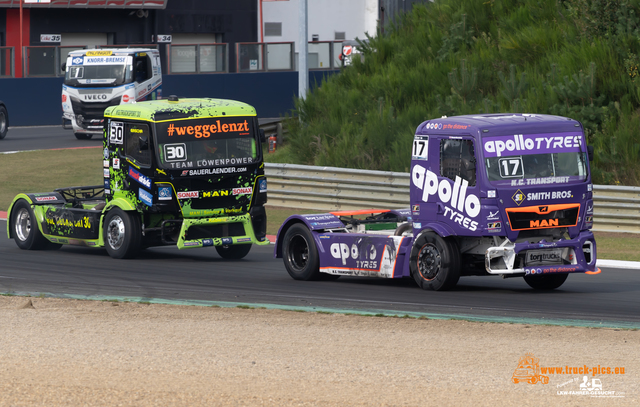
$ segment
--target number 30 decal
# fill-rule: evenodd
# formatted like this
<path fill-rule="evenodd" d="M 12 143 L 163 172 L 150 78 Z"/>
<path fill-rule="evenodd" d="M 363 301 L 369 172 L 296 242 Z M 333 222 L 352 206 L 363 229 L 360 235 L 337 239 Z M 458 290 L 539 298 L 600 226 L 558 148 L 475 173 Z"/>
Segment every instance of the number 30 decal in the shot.
<path fill-rule="evenodd" d="M 165 144 L 164 147 L 165 162 L 184 161 L 187 159 L 186 148 L 186 143 L 176 143 L 174 144 Z"/>
<path fill-rule="evenodd" d="M 123 140 L 124 126 L 123 122 L 116 122 L 112 121 L 110 124 L 109 135 L 109 144 L 123 144 Z"/>

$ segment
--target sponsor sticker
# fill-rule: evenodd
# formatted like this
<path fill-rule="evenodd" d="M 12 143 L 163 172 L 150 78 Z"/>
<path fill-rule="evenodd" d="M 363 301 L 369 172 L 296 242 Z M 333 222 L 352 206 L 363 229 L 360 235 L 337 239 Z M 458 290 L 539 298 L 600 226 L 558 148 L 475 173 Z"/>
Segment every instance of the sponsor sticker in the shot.
<path fill-rule="evenodd" d="M 103 176 L 106 178 L 110 177 L 109 176 L 109 169 L 107 168 L 103 168 Z"/>
<path fill-rule="evenodd" d="M 127 56 L 118 56 L 96 57 L 90 57 L 88 56 L 84 58 L 83 65 L 87 66 L 88 65 L 125 65 L 127 60 Z"/>
<path fill-rule="evenodd" d="M 167 136 L 192 136 L 196 138 L 208 138 L 213 134 L 218 133 L 241 132 L 247 132 L 249 131 L 247 119 L 241 122 L 229 123 L 222 123 L 217 119 L 214 123 L 210 124 L 191 126 L 177 126 L 173 123 L 170 123 L 167 128 Z"/>
<path fill-rule="evenodd" d="M 112 55 L 113 51 L 109 50 L 95 50 L 91 51 L 87 51 L 86 54 L 88 56 L 108 56 Z"/>
<path fill-rule="evenodd" d="M 116 169 L 120 169 L 120 159 L 116 157 L 114 157 L 113 160 L 113 168 Z"/>
<path fill-rule="evenodd" d="M 267 180 L 265 179 L 261 179 L 259 183 L 259 191 L 260 193 L 264 193 L 267 192 Z"/>
<path fill-rule="evenodd" d="M 234 239 L 226 237 L 228 238 L 222 238 L 221 240 L 223 245 L 229 245 L 233 243 L 233 240 Z"/>
<path fill-rule="evenodd" d="M 502 136 L 498 137 L 483 137 L 484 156 L 487 158 L 496 157 L 500 157 L 504 155 L 537 154 L 542 154 L 566 152 L 580 152 L 582 142 L 582 138 L 581 134 L 551 133 L 553 134 L 534 134 L 528 135 L 518 134 L 506 137 Z"/>
<path fill-rule="evenodd" d="M 148 188 L 151 188 L 151 179 L 146 176 L 142 174 L 135 169 L 131 167 L 129 169 L 129 176 L 135 180 L 142 185 Z"/>
<path fill-rule="evenodd" d="M 529 265 L 559 264 L 562 264 L 562 257 L 563 249 L 548 249 L 544 250 L 533 250 L 527 251 L 526 256 L 526 264 Z"/>
<path fill-rule="evenodd" d="M 109 166 L 109 160 L 104 160 L 103 162 L 103 166 L 104 168 L 108 168 Z"/>
<path fill-rule="evenodd" d="M 499 218 L 499 211 L 497 211 L 493 212 L 489 211 L 489 214 L 486 219 L 489 220 L 498 220 Z"/>
<path fill-rule="evenodd" d="M 524 193 L 519 189 L 514 193 L 513 197 L 512 195 L 512 200 L 519 206 L 524 202 L 526 198 Z"/>
<path fill-rule="evenodd" d="M 199 198 L 199 191 L 183 191 L 181 192 L 177 192 L 177 195 L 178 199 L 198 198 Z"/>
<path fill-rule="evenodd" d="M 158 187 L 158 199 L 161 200 L 171 200 L 172 198 L 172 192 L 171 187 L 165 186 L 161 187 Z"/>
<path fill-rule="evenodd" d="M 479 223 L 473 220 L 479 215 L 481 208 L 480 201 L 477 195 L 471 193 L 467 194 L 468 181 L 456 176 L 455 181 L 452 185 L 449 179 L 445 178 L 438 179 L 436 174 L 420 165 L 418 164 L 413 166 L 411 177 L 413 185 L 422 191 L 421 198 L 422 202 L 427 202 L 439 199 L 444 206 L 444 216 L 449 218 L 451 222 L 456 223 L 462 227 L 472 231 L 476 231 Z"/>
<path fill-rule="evenodd" d="M 252 194 L 252 187 L 245 187 L 241 188 L 235 188 L 232 190 L 232 194 L 235 195 L 241 195 Z"/>
<path fill-rule="evenodd" d="M 203 239 L 202 242 L 203 247 L 213 246 L 213 239 L 207 238 L 208 239 Z"/>
<path fill-rule="evenodd" d="M 238 240 L 237 238 L 237 242 L 251 242 L 251 238 L 239 238 Z"/>
<path fill-rule="evenodd" d="M 142 188 L 139 188 L 139 199 L 144 203 L 149 206 L 152 206 L 153 202 L 153 198 L 152 194 Z"/>
<path fill-rule="evenodd" d="M 57 199 L 57 197 L 53 196 L 37 196 L 39 197 L 35 197 L 35 200 L 39 202 L 54 201 L 58 200 Z"/>

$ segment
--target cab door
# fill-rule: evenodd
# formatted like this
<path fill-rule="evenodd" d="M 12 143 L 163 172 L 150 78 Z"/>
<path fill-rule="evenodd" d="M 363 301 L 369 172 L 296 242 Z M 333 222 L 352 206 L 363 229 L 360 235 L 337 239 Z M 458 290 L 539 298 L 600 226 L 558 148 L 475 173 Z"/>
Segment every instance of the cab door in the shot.
<path fill-rule="evenodd" d="M 133 65 L 133 75 L 136 92 L 136 101 L 152 100 L 157 98 L 157 88 L 161 85 L 161 81 L 155 77 L 153 73 L 158 71 L 156 68 L 154 72 L 154 67 L 152 60 L 152 54 L 147 52 L 139 52 L 134 55 L 132 63 Z"/>
<path fill-rule="evenodd" d="M 480 221 L 479 216 L 481 210 L 480 197 L 480 191 L 477 180 L 477 165 L 474 140 L 472 138 L 454 136 L 456 137 L 443 137 L 439 139 L 439 166 L 438 209 L 439 220 L 445 222 L 461 235 L 467 235 L 471 232 L 479 232 Z M 447 185 L 441 185 L 444 181 L 452 188 L 447 192 Z"/>

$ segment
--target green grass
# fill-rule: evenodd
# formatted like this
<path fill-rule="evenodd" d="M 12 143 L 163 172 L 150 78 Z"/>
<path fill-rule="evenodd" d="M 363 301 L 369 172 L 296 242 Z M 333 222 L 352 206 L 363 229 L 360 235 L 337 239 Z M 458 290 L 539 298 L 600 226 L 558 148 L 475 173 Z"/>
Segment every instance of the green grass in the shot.
<path fill-rule="evenodd" d="M 90 148 L 90 149 L 60 150 L 42 150 L 0 155 L 0 174 L 2 174 L 2 185 L 0 189 L 0 210 L 6 211 L 14 197 L 19 193 L 34 192 L 49 192 L 57 188 L 76 186 L 103 185 L 102 164 L 102 148 Z"/>
<path fill-rule="evenodd" d="M 640 234 L 622 233 L 594 232 L 596 238 L 597 254 L 597 258 L 602 259 L 632 261 L 640 261 L 640 251 L 637 250 L 640 246 Z"/>
<path fill-rule="evenodd" d="M 0 188 L 0 211 L 6 211 L 14 196 L 21 192 L 48 192 L 60 187 L 98 185 L 102 182 L 102 149 L 93 149 L 67 150 L 50 150 L 0 155 L 0 174 L 3 174 L 3 182 Z M 599 258 L 632 261 L 640 261 L 640 253 L 637 249 L 640 245 L 640 235 L 620 233 L 611 233 L 595 232 Z M 268 222 L 267 233 L 273 235 L 277 233 L 278 229 L 285 219 L 294 214 L 319 213 L 324 211 L 316 210 L 276 207 L 267 205 L 266 209 Z"/>

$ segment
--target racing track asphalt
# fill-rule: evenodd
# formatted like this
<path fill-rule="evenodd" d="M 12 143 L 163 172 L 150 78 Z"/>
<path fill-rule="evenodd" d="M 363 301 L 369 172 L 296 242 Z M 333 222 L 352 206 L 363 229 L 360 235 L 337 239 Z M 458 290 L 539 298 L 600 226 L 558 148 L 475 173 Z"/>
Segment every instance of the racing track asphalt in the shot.
<path fill-rule="evenodd" d="M 496 276 L 478 277 L 462 277 L 455 291 L 435 292 L 421 290 L 411 279 L 386 279 L 343 277 L 333 282 L 305 282 L 292 280 L 285 270 L 281 259 L 273 259 L 273 246 L 254 246 L 246 258 L 238 261 L 223 260 L 212 247 L 180 251 L 175 247 L 149 248 L 137 258 L 130 260 L 111 259 L 104 249 L 65 246 L 56 251 L 22 251 L 2 232 L 0 236 L 0 293 L 50 293 L 56 295 L 139 297 L 145 299 L 193 300 L 257 304 L 273 304 L 298 307 L 319 307 L 346 310 L 368 311 L 372 310 L 520 318 L 586 320 L 598 322 L 625 321 L 640 328 L 640 271 L 605 267 L 599 275 L 572 274 L 560 289 L 549 292 L 537 292 L 529 288 L 521 277 L 505 279 Z M 6 230 L 6 221 L 0 221 L 0 228 Z"/>
<path fill-rule="evenodd" d="M 153 248 L 145 250 L 138 259 L 116 260 L 109 257 L 105 250 L 66 246 L 57 251 L 21 251 L 6 235 L 6 222 L 0 222 L 0 293 L 49 293 L 55 295 L 75 295 L 89 297 L 107 296 L 192 301 L 198 300 L 236 303 L 265 304 L 310 308 L 317 307 L 357 311 L 385 310 L 407 312 L 521 318 L 589 320 L 597 322 L 612 321 L 625 321 L 640 328 L 640 270 L 602 267 L 603 272 L 598 275 L 573 274 L 560 289 L 550 292 L 535 292 L 520 278 L 503 279 L 496 276 L 462 278 L 454 292 L 430 292 L 421 290 L 411 279 L 394 280 L 344 277 L 332 282 L 302 282 L 292 280 L 285 271 L 282 260 L 272 258 L 273 246 L 255 246 L 245 259 L 238 261 L 226 261 L 210 248 L 179 251 L 174 247 Z M 64 130 L 57 126 L 10 128 L 7 138 L 0 142 L 0 152 L 61 148 L 100 147 L 101 140 L 76 140 L 70 130 Z"/>

